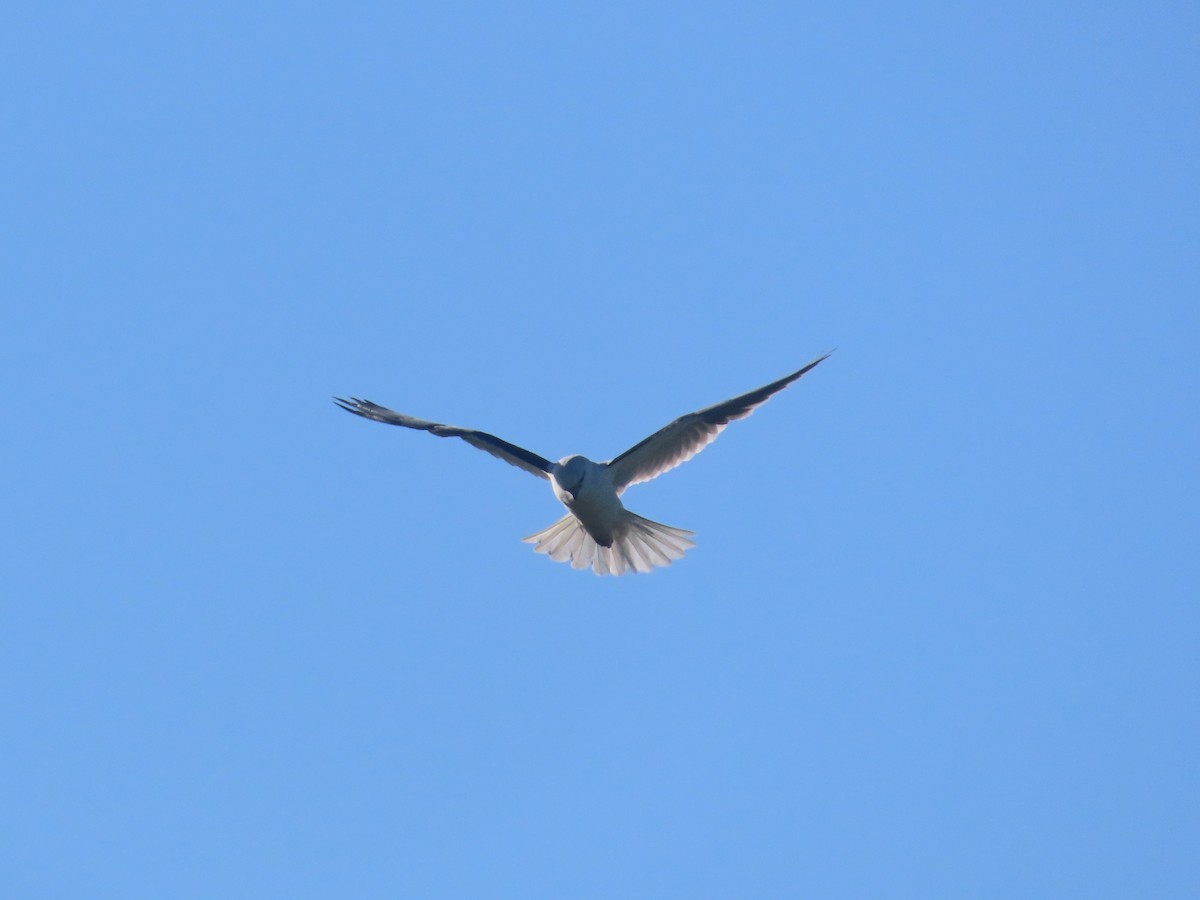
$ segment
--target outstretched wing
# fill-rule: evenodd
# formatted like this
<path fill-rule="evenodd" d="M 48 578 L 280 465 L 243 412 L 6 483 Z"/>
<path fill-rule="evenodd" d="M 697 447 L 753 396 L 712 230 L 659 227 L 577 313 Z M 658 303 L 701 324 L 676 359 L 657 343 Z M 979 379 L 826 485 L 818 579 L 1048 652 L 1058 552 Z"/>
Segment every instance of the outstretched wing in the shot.
<path fill-rule="evenodd" d="M 334 398 L 334 402 L 342 409 L 371 420 L 427 432 L 440 437 L 458 437 L 475 447 L 539 477 L 548 478 L 553 465 L 549 461 L 536 454 L 484 432 L 424 420 L 399 413 L 366 400 L 355 398 Z"/>
<path fill-rule="evenodd" d="M 719 435 L 731 421 L 744 418 L 773 395 L 800 378 L 828 357 L 827 353 L 793 373 L 755 390 L 679 418 L 607 463 L 617 490 L 621 491 L 632 485 L 650 480 L 692 458 Z"/>

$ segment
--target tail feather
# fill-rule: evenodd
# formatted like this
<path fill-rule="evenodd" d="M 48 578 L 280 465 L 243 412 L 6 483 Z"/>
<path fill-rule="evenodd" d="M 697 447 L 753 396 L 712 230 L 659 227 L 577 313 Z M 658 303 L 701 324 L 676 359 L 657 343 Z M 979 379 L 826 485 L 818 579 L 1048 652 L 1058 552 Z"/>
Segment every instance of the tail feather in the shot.
<path fill-rule="evenodd" d="M 592 568 L 595 573 L 619 575 L 629 572 L 647 573 L 655 567 L 666 567 L 695 545 L 690 538 L 693 532 L 651 521 L 625 510 L 611 547 L 603 547 L 596 543 L 574 516 L 569 513 L 544 530 L 523 539 L 534 546 L 535 552 L 546 554 L 555 562 L 569 562 L 576 569 Z"/>
<path fill-rule="evenodd" d="M 639 533 L 643 539 L 642 550 L 653 566 L 669 566 L 673 558 L 669 554 L 669 548 L 660 541 L 653 530 L 635 522 L 634 527 Z"/>
<path fill-rule="evenodd" d="M 572 530 L 572 537 L 567 547 L 567 551 L 573 568 L 579 570 L 587 568 L 589 563 L 588 557 L 583 551 L 587 543 L 591 541 L 590 536 L 580 527 Z"/>

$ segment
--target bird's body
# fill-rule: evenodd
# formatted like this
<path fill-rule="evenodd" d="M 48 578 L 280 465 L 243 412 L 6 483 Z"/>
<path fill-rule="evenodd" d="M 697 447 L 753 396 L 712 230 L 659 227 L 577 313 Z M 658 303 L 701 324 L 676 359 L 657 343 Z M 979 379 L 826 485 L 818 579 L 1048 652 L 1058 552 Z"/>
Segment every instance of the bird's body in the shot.
<path fill-rule="evenodd" d="M 606 466 L 577 455 L 563 458 L 556 466 L 550 477 L 556 497 L 579 522 L 596 543 L 605 547 L 611 546 L 615 538 L 624 508 L 613 484 L 611 475 Z"/>
<path fill-rule="evenodd" d="M 747 416 L 773 394 L 785 388 L 827 358 L 828 353 L 776 382 L 678 419 L 612 460 L 598 463 L 578 455 L 563 457 L 557 464 L 484 432 L 417 419 L 357 398 L 334 400 L 343 409 L 372 420 L 429 432 L 442 437 L 457 437 L 511 464 L 550 481 L 555 497 L 563 504 L 568 514 L 546 529 L 524 539 L 555 561 L 570 562 L 575 569 L 591 568 L 598 574 L 622 574 L 629 571 L 646 572 L 657 566 L 667 566 L 694 545 L 691 532 L 647 520 L 627 510 L 620 497 L 627 487 L 653 478 L 692 457 L 718 436 L 730 421 Z"/>
<path fill-rule="evenodd" d="M 647 572 L 656 566 L 667 566 L 695 544 L 689 539 L 690 532 L 651 522 L 625 509 L 613 480 L 613 472 L 607 463 L 597 463 L 577 455 L 564 458 L 554 465 L 549 475 L 555 495 L 569 513 L 546 529 L 523 539 L 555 561 L 569 561 L 575 569 L 591 568 L 599 574 L 621 574 L 628 571 Z"/>

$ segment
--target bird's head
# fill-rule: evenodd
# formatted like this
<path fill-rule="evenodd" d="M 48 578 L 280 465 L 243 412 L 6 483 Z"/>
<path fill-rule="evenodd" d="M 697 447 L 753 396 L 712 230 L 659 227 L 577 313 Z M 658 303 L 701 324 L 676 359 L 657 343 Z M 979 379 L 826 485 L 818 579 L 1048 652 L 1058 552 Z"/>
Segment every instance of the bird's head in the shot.
<path fill-rule="evenodd" d="M 568 499 L 574 500 L 582 486 L 589 468 L 592 464 L 584 457 L 576 455 L 563 458 L 557 466 L 553 476 L 555 484 L 559 490 L 561 500 L 566 503 Z"/>

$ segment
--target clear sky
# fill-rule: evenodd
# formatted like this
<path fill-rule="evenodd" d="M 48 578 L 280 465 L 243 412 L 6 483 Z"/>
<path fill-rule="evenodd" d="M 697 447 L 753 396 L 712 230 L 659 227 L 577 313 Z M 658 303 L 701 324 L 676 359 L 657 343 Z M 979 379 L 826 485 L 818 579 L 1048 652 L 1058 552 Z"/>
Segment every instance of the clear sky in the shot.
<path fill-rule="evenodd" d="M 1200 886 L 1200 527 L 1197 341 L 1200 334 L 1200 14 L 1193 3 L 593 4 L 58 3 L 9 5 L 0 28 L 1 291 L 0 884 L 18 898 L 364 897 L 1185 898 Z M 669 569 L 616 579 L 571 571 L 518 542 L 561 515 L 548 485 L 467 446 L 346 416 L 330 395 L 363 396 L 408 413 L 490 431 L 545 456 L 611 457 L 678 415 L 763 384 L 836 347 L 833 357 L 681 468 L 625 494 L 636 513 L 696 532 L 697 547 Z"/>

